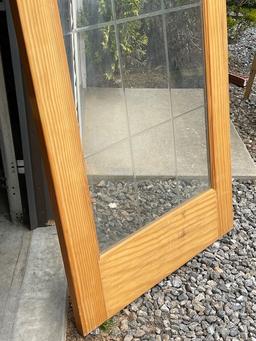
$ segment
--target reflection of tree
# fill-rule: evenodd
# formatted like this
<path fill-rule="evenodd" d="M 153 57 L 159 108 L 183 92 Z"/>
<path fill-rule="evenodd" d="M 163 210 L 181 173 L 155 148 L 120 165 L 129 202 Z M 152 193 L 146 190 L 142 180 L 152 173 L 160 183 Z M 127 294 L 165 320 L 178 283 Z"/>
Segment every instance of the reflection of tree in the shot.
<path fill-rule="evenodd" d="M 229 41 L 233 43 L 237 41 L 246 29 L 251 26 L 256 26 L 256 0 L 227 0 L 228 8 L 228 21 L 229 37 Z"/>
<path fill-rule="evenodd" d="M 186 87 L 192 86 L 195 87 L 201 87 L 203 80 L 203 62 L 202 39 L 202 35 L 201 12 L 199 8 L 193 8 L 188 10 L 177 12 L 168 19 L 167 23 L 168 41 L 169 61 L 171 77 L 171 86 Z"/>
<path fill-rule="evenodd" d="M 166 73 L 166 58 L 164 47 L 164 19 L 162 15 L 157 17 L 133 21 L 117 25 L 118 32 L 116 36 L 114 24 L 85 32 L 82 36 L 85 41 L 87 57 L 87 65 L 88 81 L 91 85 L 104 86 L 104 83 L 109 82 L 113 85 L 120 80 L 119 57 L 116 41 L 117 35 L 119 39 L 123 70 L 127 74 L 133 74 L 157 70 L 161 70 Z M 166 14 L 166 34 L 167 38 L 171 81 L 173 86 L 189 86 L 184 79 L 191 79 L 199 74 L 202 74 L 202 44 L 200 14 L 199 8 L 193 8 L 188 10 L 176 12 L 172 14 Z M 101 0 L 83 0 L 83 11 L 80 12 L 78 18 L 80 26 L 87 26 L 107 22 L 113 20 L 111 1 Z M 170 0 L 119 0 L 115 2 L 115 11 L 116 18 L 133 17 L 143 13 L 147 13 L 153 10 L 170 7 Z M 195 0 L 172 0 L 172 6 L 176 6 L 195 2 Z M 159 73 L 159 78 L 163 78 L 163 74 Z M 162 82 L 166 87 L 166 81 Z"/>
<path fill-rule="evenodd" d="M 84 36 L 88 58 L 95 66 L 94 70 L 97 69 L 106 80 L 114 80 L 119 74 L 119 61 L 116 40 L 115 28 L 112 24 L 108 26 L 97 30 L 92 33 L 86 34 Z M 134 21 L 128 24 L 118 25 L 118 35 L 120 43 L 120 48 L 124 59 L 124 63 L 128 62 L 134 64 L 142 62 L 145 54 L 148 41 L 148 36 L 143 32 L 142 21 Z M 79 13 L 79 24 L 85 26 L 96 23 L 94 21 L 96 17 L 101 22 L 107 22 L 113 19 L 112 10 L 110 3 L 110 1 L 99 0 L 98 3 L 88 0 L 84 2 L 83 12 Z M 124 15 L 134 16 L 138 16 L 138 7 L 142 0 L 118 0 L 116 8 L 116 16 L 120 17 Z"/>

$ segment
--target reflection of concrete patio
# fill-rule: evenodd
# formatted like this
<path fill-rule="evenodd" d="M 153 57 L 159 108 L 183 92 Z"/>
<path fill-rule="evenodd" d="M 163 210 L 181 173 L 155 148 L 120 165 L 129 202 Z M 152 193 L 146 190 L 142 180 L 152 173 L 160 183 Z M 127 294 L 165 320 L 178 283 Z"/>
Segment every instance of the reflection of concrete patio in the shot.
<path fill-rule="evenodd" d="M 83 142 L 85 146 L 88 172 L 93 175 L 123 175 L 128 176 L 134 173 L 138 176 L 172 176 L 176 175 L 188 177 L 206 176 L 208 171 L 205 121 L 204 98 L 203 89 L 172 89 L 170 97 L 168 89 L 126 89 L 125 102 L 122 89 L 114 88 L 91 88 L 86 91 L 85 101 L 86 109 L 84 126 Z M 249 154 L 232 124 L 231 129 L 233 164 L 233 176 L 256 176 L 256 169 Z"/>

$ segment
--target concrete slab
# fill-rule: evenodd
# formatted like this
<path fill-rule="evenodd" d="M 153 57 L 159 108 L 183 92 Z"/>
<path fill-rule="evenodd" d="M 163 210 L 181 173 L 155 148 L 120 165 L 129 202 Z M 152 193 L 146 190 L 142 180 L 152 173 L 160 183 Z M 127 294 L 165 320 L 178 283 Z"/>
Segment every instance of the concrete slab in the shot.
<path fill-rule="evenodd" d="M 27 262 L 26 270 L 21 290 L 19 305 L 14 326 L 12 341 L 64 341 L 65 337 L 66 323 L 66 293 L 67 287 L 62 260 L 56 230 L 53 226 L 34 230 L 32 236 L 30 249 Z"/>
<path fill-rule="evenodd" d="M 24 275 L 31 234 L 25 227 L 12 224 L 8 219 L 1 215 L 0 218 L 0 293 L 0 341 L 10 341 L 12 333 L 16 314 L 18 307 L 21 287 Z"/>
<path fill-rule="evenodd" d="M 246 178 L 246 179 L 250 178 L 255 179 L 256 177 L 256 166 L 247 149 L 241 138 L 238 133 L 233 124 L 231 124 L 231 135 L 232 157 L 232 171 L 233 177 L 240 178 Z"/>
<path fill-rule="evenodd" d="M 208 159 L 204 93 L 203 89 L 172 89 L 170 93 L 168 89 L 126 89 L 124 94 L 121 89 L 91 88 L 84 92 L 84 119 L 82 123 L 83 141 L 86 153 L 87 170 L 91 176 L 130 176 L 134 174 L 139 177 L 155 176 L 204 177 L 208 177 Z M 232 168 L 234 177 L 256 177 L 256 168 L 243 143 L 232 124 L 231 125 L 232 155 Z"/>
<path fill-rule="evenodd" d="M 66 328 L 66 293 L 67 287 L 57 235 L 54 227 L 41 228 L 31 232 L 24 227 L 14 225 L 1 215 L 0 218 L 0 318 L 0 341 L 64 341 Z"/>

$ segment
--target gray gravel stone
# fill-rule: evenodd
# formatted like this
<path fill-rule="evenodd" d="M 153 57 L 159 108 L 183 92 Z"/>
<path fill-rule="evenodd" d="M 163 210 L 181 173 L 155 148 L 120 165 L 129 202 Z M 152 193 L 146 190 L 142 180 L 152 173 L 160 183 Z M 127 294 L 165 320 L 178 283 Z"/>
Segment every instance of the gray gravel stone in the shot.
<path fill-rule="evenodd" d="M 134 337 L 138 337 L 139 338 L 145 335 L 145 331 L 142 329 L 138 329 L 134 335 Z"/>
<path fill-rule="evenodd" d="M 168 313 L 169 311 L 169 309 L 166 304 L 163 304 L 161 308 L 160 308 L 162 312 Z"/>
<path fill-rule="evenodd" d="M 178 288 L 180 288 L 182 286 L 182 282 L 180 278 L 178 276 L 174 276 L 173 280 L 172 278 L 172 283 L 173 287 Z"/>
<path fill-rule="evenodd" d="M 121 323 L 120 328 L 122 332 L 126 332 L 128 329 L 129 325 L 128 324 L 128 320 L 126 319 L 122 320 Z"/>
<path fill-rule="evenodd" d="M 133 340 L 133 336 L 131 335 L 127 335 L 124 337 L 124 341 L 132 341 Z"/>

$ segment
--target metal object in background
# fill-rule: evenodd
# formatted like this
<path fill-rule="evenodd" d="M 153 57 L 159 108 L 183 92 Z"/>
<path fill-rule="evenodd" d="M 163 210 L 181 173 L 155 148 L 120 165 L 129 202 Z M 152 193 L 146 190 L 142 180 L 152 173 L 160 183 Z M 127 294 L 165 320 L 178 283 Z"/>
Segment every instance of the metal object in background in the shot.
<path fill-rule="evenodd" d="M 6 14 L 11 56 L 11 62 L 14 73 L 14 83 L 17 101 L 19 121 L 21 136 L 21 141 L 23 154 L 26 186 L 29 221 L 30 228 L 33 229 L 39 226 L 43 226 L 47 225 L 47 222 L 52 219 L 52 213 L 47 184 L 46 183 L 38 137 L 37 129 L 28 104 L 26 100 L 26 89 L 24 85 L 20 58 L 16 35 L 10 8 L 10 1 L 4 1 L 4 5 Z M 20 167 L 18 171 L 22 171 Z"/>
<path fill-rule="evenodd" d="M 21 199 L 18 176 L 12 133 L 9 113 L 6 90 L 5 86 L 3 68 L 1 55 L 0 51 L 0 138 L 1 152 L 5 176 L 6 180 L 6 184 L 9 206 L 10 214 L 12 222 L 17 223 L 21 222 L 23 215 Z"/>

